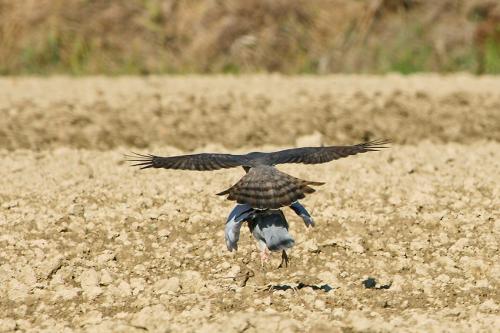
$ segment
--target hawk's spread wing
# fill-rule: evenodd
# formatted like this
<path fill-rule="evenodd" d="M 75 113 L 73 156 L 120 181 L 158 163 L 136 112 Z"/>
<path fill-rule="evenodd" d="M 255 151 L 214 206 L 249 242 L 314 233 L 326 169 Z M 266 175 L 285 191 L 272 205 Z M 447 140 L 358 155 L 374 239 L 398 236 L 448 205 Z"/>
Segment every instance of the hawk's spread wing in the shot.
<path fill-rule="evenodd" d="M 294 163 L 315 164 L 324 163 L 352 155 L 354 155 L 371 151 L 376 151 L 380 149 L 387 148 L 388 140 L 376 140 L 367 142 L 351 146 L 339 146 L 317 147 L 312 147 L 294 148 L 270 153 L 267 157 L 268 163 L 272 165 L 286 163 Z"/>
<path fill-rule="evenodd" d="M 311 186 L 318 186 L 324 183 L 303 180 L 286 174 L 276 169 L 273 165 L 284 163 L 297 163 L 312 164 L 323 163 L 356 154 L 386 148 L 387 140 L 377 140 L 350 146 L 309 147 L 290 149 L 269 153 L 256 152 L 245 155 L 219 154 L 205 153 L 166 157 L 137 154 L 128 157 L 128 161 L 135 162 L 134 166 L 139 166 L 143 169 L 148 168 L 157 168 L 195 170 L 213 170 L 243 166 L 247 174 L 230 188 L 218 194 L 227 195 L 227 199 L 236 201 L 241 204 L 245 204 L 257 209 L 278 209 L 284 206 L 288 206 L 301 199 L 306 195 L 315 191 Z"/>
<path fill-rule="evenodd" d="M 134 156 L 127 156 L 129 162 L 137 162 L 132 166 L 139 166 L 143 169 L 150 168 L 180 169 L 185 170 L 198 170 L 202 171 L 209 170 L 215 170 L 225 168 L 230 168 L 245 165 L 248 159 L 243 155 L 221 154 L 204 153 L 167 157 L 162 157 L 148 154 L 146 155 L 134 153 Z"/>

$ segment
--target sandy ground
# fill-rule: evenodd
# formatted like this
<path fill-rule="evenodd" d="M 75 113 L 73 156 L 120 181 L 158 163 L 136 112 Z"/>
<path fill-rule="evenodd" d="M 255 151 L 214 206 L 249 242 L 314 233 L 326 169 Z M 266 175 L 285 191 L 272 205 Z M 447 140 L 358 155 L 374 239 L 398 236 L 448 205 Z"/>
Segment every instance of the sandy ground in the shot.
<path fill-rule="evenodd" d="M 294 145 L 297 137 L 311 134 L 315 131 L 322 133 L 327 143 L 350 143 L 357 140 L 375 137 L 389 137 L 397 143 L 415 144 L 423 140 L 439 143 L 454 142 L 467 143 L 486 139 L 500 141 L 500 79 L 493 77 L 476 78 L 466 75 L 435 76 L 427 75 L 408 77 L 393 75 L 388 77 L 366 76 L 283 77 L 279 76 L 162 78 L 97 78 L 79 79 L 55 78 L 50 80 L 9 78 L 0 80 L 0 112 L 7 117 L 0 117 L 0 148 L 50 149 L 61 145 L 81 148 L 105 150 L 122 146 L 148 147 L 169 145 L 184 149 L 196 149 L 211 143 L 219 143 L 230 149 L 268 145 Z"/>
<path fill-rule="evenodd" d="M 304 332 L 497 332 L 500 328 L 500 151 L 499 126 L 500 79 L 454 76 L 446 78 L 425 76 L 421 77 L 356 77 L 306 78 L 258 77 L 246 78 L 137 79 L 129 78 L 130 96 L 126 96 L 127 79 L 1 79 L 0 200 L 0 331 L 91 332 Z M 300 178 L 328 182 L 302 201 L 316 219 L 316 227 L 308 230 L 290 209 L 285 211 L 297 244 L 290 252 L 292 265 L 285 269 L 277 269 L 281 257 L 276 253 L 265 268 L 260 267 L 257 249 L 247 229 L 243 228 L 238 253 L 226 251 L 222 227 L 233 203 L 214 195 L 240 179 L 243 169 L 203 172 L 134 169 L 124 163 L 122 154 L 134 150 L 169 155 L 199 143 L 198 149 L 245 151 L 238 145 L 266 150 L 291 145 L 360 141 L 367 134 L 394 138 L 393 148 L 316 166 L 284 165 L 280 169 Z M 248 108 L 258 102 L 260 93 L 274 106 L 256 113 L 258 118 L 272 114 L 289 126 L 308 107 L 295 90 L 299 87 L 318 100 L 328 92 L 332 108 L 319 112 L 320 117 L 345 115 L 344 123 L 335 134 L 320 126 L 322 135 L 299 136 L 314 133 L 312 115 L 303 115 L 295 131 L 280 136 L 270 124 L 255 122 Z M 139 95 L 147 106 L 163 84 L 176 88 L 166 93 L 165 110 L 169 110 L 175 96 L 194 96 L 192 109 L 185 108 L 185 121 L 155 132 L 181 115 L 164 114 L 148 120 L 151 109 L 134 110 Z M 355 114 L 349 95 L 372 103 L 377 94 L 389 100 L 395 94 L 416 104 L 392 106 L 377 113 L 368 107 Z M 431 118 L 412 113 L 419 104 L 414 91 L 422 91 L 434 105 Z M 227 109 L 216 111 L 214 97 L 220 87 L 220 93 L 233 95 Z M 108 137 L 94 137 L 101 129 L 113 130 L 113 114 L 122 128 L 130 128 L 130 134 L 110 132 Z M 211 105 L 207 121 L 194 116 L 203 99 Z M 210 125 L 231 130 L 227 137 L 197 128 Z M 233 132 L 248 127 L 259 133 L 245 141 Z M 408 126 L 402 126 L 395 114 L 402 109 L 413 111 L 405 114 Z M 226 123 L 247 110 L 247 120 L 234 124 Z M 267 80 L 279 82 L 265 90 L 261 83 Z M 463 102 L 441 102 L 452 97 Z M 376 280 L 373 288 L 369 288 L 368 278 Z M 339 95 L 347 99 L 337 101 L 330 98 Z M 85 116 L 88 121 L 73 121 Z"/>

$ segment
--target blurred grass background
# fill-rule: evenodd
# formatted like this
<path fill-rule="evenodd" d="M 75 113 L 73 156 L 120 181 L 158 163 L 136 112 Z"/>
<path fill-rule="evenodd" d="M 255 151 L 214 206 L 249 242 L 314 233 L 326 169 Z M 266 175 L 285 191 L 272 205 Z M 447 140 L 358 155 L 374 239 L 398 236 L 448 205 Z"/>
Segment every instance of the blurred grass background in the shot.
<path fill-rule="evenodd" d="M 129 0 L 0 0 L 0 75 L 47 74 L 103 74 L 224 73 L 279 72 L 288 74 L 373 73 L 399 72 L 406 74 L 417 72 L 441 72 L 466 71 L 474 73 L 500 74 L 500 1 L 496 0 L 319 0 L 313 1 L 301 0 Z"/>

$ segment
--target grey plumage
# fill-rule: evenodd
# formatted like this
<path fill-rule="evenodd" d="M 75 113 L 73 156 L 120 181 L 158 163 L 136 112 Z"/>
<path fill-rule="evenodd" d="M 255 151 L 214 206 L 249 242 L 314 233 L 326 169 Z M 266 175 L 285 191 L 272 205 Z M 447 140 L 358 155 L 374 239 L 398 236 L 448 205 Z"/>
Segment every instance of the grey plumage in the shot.
<path fill-rule="evenodd" d="M 241 204 L 247 204 L 254 208 L 261 209 L 276 209 L 287 206 L 296 201 L 315 191 L 311 186 L 318 186 L 324 183 L 302 180 L 291 176 L 277 170 L 274 166 L 278 164 L 289 163 L 318 164 L 357 154 L 386 148 L 387 140 L 376 140 L 349 146 L 308 147 L 288 149 L 270 153 L 254 152 L 243 155 L 205 153 L 166 157 L 138 154 L 129 157 L 128 161 L 135 162 L 134 166 L 138 166 L 142 169 L 151 168 L 159 168 L 206 171 L 241 166 L 247 174 L 233 186 L 217 194 L 221 195 L 228 195 L 227 200 L 233 200 Z"/>
<path fill-rule="evenodd" d="M 241 227 L 244 222 L 248 222 L 250 230 L 257 241 L 261 243 L 259 247 L 262 251 L 266 248 L 273 251 L 293 246 L 293 238 L 289 235 L 288 230 L 289 226 L 284 215 L 281 210 L 257 210 L 246 204 L 237 204 L 230 213 L 227 219 L 225 227 L 225 238 L 227 247 L 229 251 L 237 250 Z M 303 219 L 306 227 L 311 227 L 315 225 L 313 219 L 307 210 L 299 202 L 295 202 L 289 206 L 295 213 Z M 263 241 L 266 245 L 261 247 Z"/>
<path fill-rule="evenodd" d="M 253 208 L 247 205 L 236 205 L 230 213 L 227 219 L 225 227 L 225 236 L 226 244 L 227 248 L 230 252 L 238 249 L 238 244 L 241 227 L 244 221 L 251 217 L 254 211 Z"/>
<path fill-rule="evenodd" d="M 237 250 L 241 226 L 245 222 L 247 222 L 251 233 L 256 240 L 258 245 L 262 264 L 267 260 L 269 251 L 282 251 L 282 261 L 279 267 L 288 266 L 289 259 L 286 250 L 294 246 L 295 241 L 289 233 L 289 225 L 283 213 L 280 209 L 276 210 L 257 210 L 246 204 L 238 204 L 233 208 L 228 217 L 225 228 L 225 238 L 227 247 L 229 251 Z M 289 207 L 298 215 L 302 218 L 307 228 L 313 226 L 314 222 L 312 218 L 305 208 L 299 202 L 295 202 Z"/>
<path fill-rule="evenodd" d="M 257 213 L 254 218 L 249 221 L 248 226 L 254 237 L 257 241 L 261 250 L 267 249 L 271 251 L 278 251 L 287 249 L 293 247 L 295 241 L 288 232 L 289 226 L 281 210 L 267 210 L 262 212 Z"/>

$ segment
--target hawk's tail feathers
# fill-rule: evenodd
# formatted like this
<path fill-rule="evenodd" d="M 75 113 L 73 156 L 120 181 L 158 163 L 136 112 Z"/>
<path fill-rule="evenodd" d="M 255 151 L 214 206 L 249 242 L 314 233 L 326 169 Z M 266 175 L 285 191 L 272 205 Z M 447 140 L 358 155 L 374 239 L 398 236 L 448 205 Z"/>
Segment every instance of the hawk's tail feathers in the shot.
<path fill-rule="evenodd" d="M 215 194 L 219 196 L 220 196 L 229 194 L 231 189 L 233 189 L 231 188 L 233 187 L 229 188 L 221 192 L 217 193 Z"/>
<path fill-rule="evenodd" d="M 316 191 L 310 186 L 318 186 L 325 183 L 304 180 L 294 177 L 273 168 L 264 169 L 256 168 L 252 168 L 247 174 L 234 185 L 228 189 L 217 194 L 218 195 L 228 195 L 227 200 L 236 201 L 241 204 L 247 204 L 254 208 L 261 209 L 277 209 L 281 207 L 288 206 L 294 202 L 305 197 L 305 195 Z"/>

